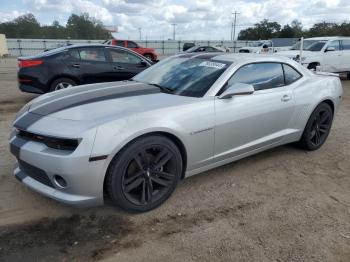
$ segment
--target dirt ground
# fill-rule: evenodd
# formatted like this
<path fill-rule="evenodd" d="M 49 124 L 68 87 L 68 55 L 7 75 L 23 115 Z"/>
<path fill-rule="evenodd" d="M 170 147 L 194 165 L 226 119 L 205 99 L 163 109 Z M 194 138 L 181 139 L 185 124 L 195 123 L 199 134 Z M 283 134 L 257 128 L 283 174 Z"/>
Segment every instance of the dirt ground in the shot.
<path fill-rule="evenodd" d="M 289 145 L 277 148 L 187 179 L 181 182 L 172 197 L 158 209 L 145 214 L 128 214 L 112 207 L 103 207 L 87 209 L 76 209 L 62 205 L 44 197 L 26 188 L 12 176 L 15 160 L 8 151 L 8 139 L 11 122 L 22 105 L 36 96 L 19 92 L 16 82 L 16 60 L 0 60 L 0 261 L 87 261 L 94 260 L 117 261 L 315 261 L 350 261 L 350 81 L 343 81 L 344 97 L 340 110 L 336 117 L 332 131 L 325 145 L 317 152 L 306 152 Z"/>

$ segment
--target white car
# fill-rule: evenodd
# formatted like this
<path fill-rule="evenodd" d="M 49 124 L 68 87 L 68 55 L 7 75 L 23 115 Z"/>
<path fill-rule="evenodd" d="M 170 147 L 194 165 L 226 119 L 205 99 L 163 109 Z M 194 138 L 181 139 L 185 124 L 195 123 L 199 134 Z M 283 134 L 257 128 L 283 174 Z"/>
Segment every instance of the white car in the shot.
<path fill-rule="evenodd" d="M 262 41 L 258 41 L 250 43 L 246 46 L 239 49 L 238 52 L 241 53 L 256 53 L 260 54 L 269 53 L 274 53 L 279 51 L 288 50 L 291 46 L 291 45 L 287 47 L 283 46 L 275 46 L 272 40 L 264 40 Z"/>
<path fill-rule="evenodd" d="M 282 51 L 277 53 L 277 54 L 286 56 L 297 61 L 301 61 L 302 65 L 303 65 L 309 69 L 315 69 L 319 66 L 320 71 L 330 72 L 335 73 L 339 73 L 343 72 L 350 73 L 350 37 L 316 37 L 314 38 L 308 38 L 303 41 L 303 47 L 302 56 L 300 59 L 300 42 L 296 44 L 288 51 Z M 348 73 L 348 78 L 350 76 Z"/>

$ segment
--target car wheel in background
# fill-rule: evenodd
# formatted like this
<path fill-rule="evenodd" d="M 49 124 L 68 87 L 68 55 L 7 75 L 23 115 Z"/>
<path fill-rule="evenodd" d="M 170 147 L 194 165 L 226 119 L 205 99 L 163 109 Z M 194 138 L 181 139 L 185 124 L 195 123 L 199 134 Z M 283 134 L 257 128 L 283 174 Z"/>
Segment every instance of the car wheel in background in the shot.
<path fill-rule="evenodd" d="M 55 80 L 54 80 L 51 85 L 50 87 L 50 91 L 55 91 L 71 87 L 76 85 L 76 82 L 69 78 L 59 78 Z"/>
<path fill-rule="evenodd" d="M 333 112 L 331 107 L 326 103 L 320 103 L 316 108 L 311 115 L 304 130 L 302 137 L 298 144 L 303 148 L 310 151 L 315 150 L 319 148 L 323 145 L 327 138 L 330 132 L 332 124 L 333 118 Z"/>
<path fill-rule="evenodd" d="M 350 73 L 347 74 L 347 79 L 350 80 Z"/>
<path fill-rule="evenodd" d="M 152 61 L 153 61 L 153 55 L 149 54 L 146 54 L 143 56 Z"/>
<path fill-rule="evenodd" d="M 105 188 L 113 204 L 118 206 L 125 210 L 133 212 L 141 212 L 148 211 L 161 205 L 164 201 L 168 199 L 174 190 L 181 176 L 183 167 L 181 153 L 175 144 L 169 139 L 163 136 L 157 135 L 152 135 L 139 138 L 127 146 L 118 153 L 112 161 L 108 170 L 105 182 Z"/>

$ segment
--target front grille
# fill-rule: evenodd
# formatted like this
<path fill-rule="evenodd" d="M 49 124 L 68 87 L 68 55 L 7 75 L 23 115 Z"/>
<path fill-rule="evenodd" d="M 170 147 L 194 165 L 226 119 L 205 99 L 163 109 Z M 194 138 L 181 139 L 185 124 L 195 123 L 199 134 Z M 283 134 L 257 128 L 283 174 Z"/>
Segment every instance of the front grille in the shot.
<path fill-rule="evenodd" d="M 18 160 L 19 166 L 19 167 L 26 175 L 39 182 L 47 186 L 54 188 L 54 186 L 49 178 L 45 172 L 46 171 L 44 171 L 25 162 L 21 160 Z"/>
<path fill-rule="evenodd" d="M 74 151 L 77 147 L 79 143 L 79 139 L 73 139 L 59 138 L 41 135 L 36 134 L 21 130 L 18 130 L 17 135 L 19 137 L 29 141 L 34 141 L 39 142 L 44 144 L 48 147 L 60 150 L 63 150 Z"/>

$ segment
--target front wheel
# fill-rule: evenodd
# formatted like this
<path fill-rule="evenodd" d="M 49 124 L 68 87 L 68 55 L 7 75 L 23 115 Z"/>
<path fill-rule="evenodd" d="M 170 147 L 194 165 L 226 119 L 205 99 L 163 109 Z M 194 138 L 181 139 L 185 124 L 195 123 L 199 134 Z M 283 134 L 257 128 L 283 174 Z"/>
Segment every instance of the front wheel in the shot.
<path fill-rule="evenodd" d="M 331 107 L 326 103 L 322 103 L 318 105 L 311 115 L 304 130 L 302 137 L 298 144 L 303 148 L 310 151 L 315 150 L 319 148 L 323 145 L 327 138 L 330 132 L 332 124 L 333 118 L 333 112 Z"/>
<path fill-rule="evenodd" d="M 121 151 L 111 162 L 107 175 L 105 187 L 112 203 L 120 207 L 125 210 L 133 212 L 145 212 L 157 207 L 170 197 L 175 188 L 182 173 L 182 158 L 179 150 L 173 142 L 164 136 L 155 135 L 140 138 L 133 142 Z"/>

